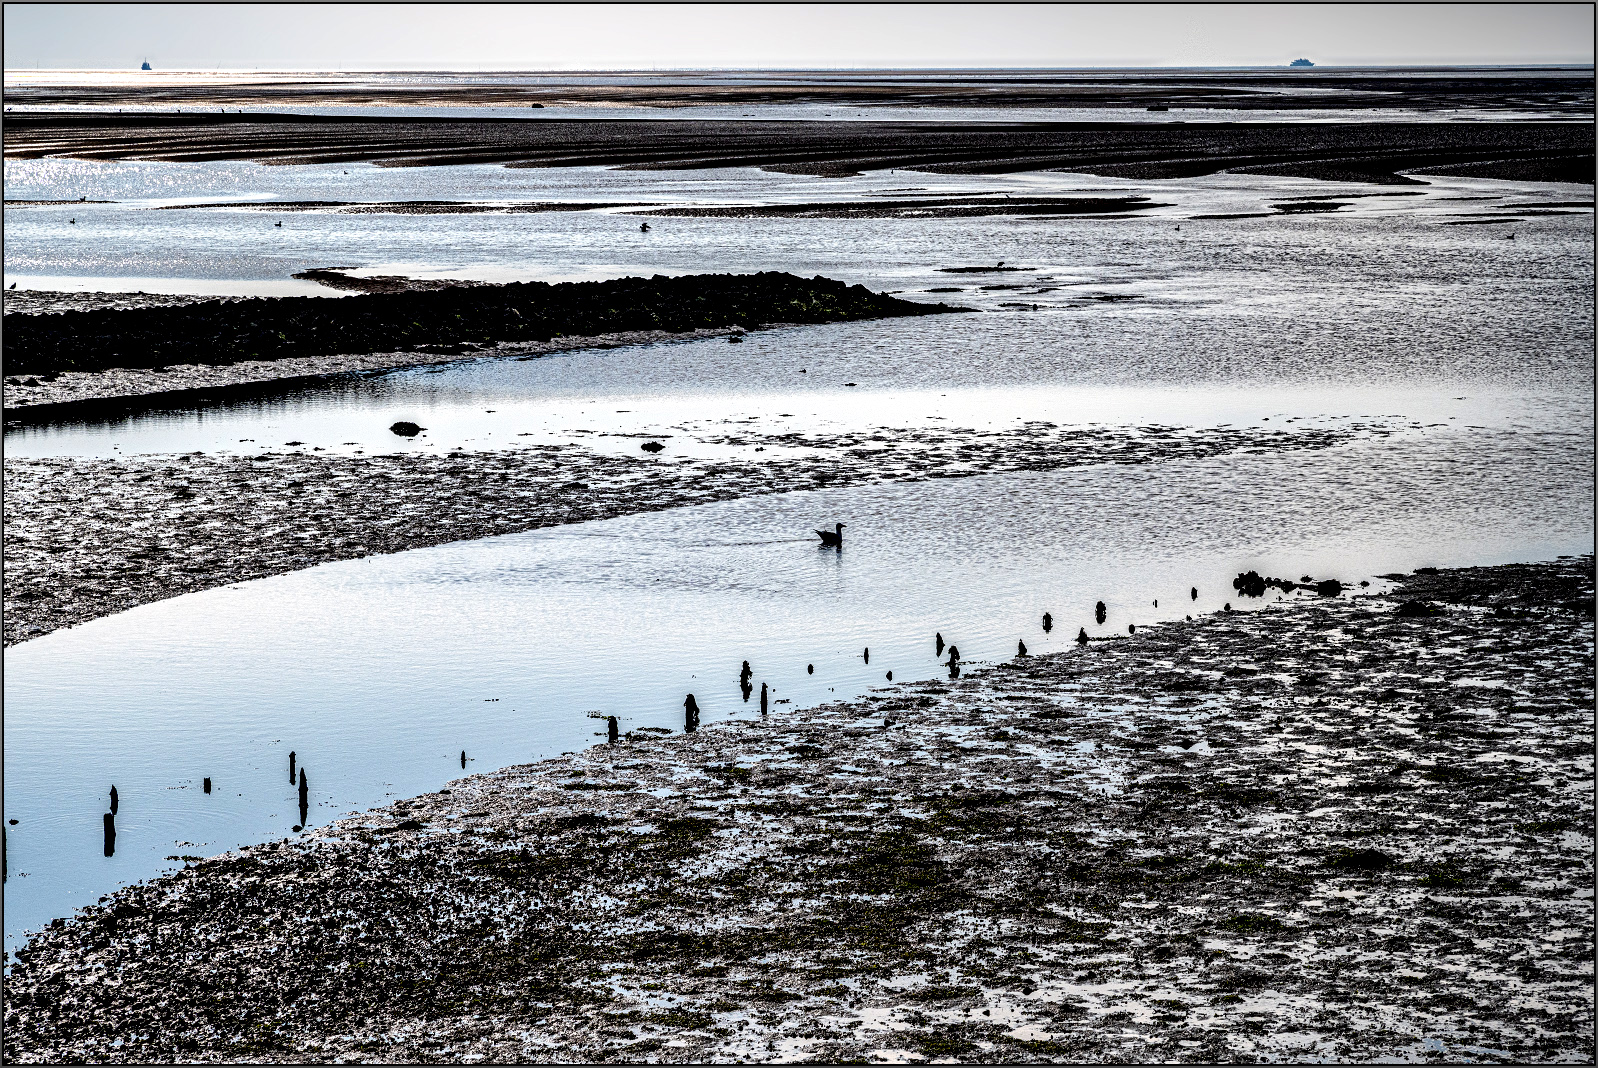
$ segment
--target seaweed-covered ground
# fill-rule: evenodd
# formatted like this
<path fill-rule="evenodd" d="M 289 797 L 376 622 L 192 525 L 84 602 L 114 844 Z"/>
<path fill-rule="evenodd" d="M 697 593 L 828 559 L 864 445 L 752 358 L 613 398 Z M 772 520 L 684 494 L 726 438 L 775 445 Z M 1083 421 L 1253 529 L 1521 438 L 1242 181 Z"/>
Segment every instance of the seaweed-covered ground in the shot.
<path fill-rule="evenodd" d="M 912 302 L 819 276 L 807 280 L 781 271 L 558 283 L 518 282 L 499 285 L 452 285 L 439 289 L 365 294 L 339 299 L 296 297 L 226 300 L 184 305 L 7 316 L 4 334 L 5 369 L 10 377 L 126 369 L 164 368 L 172 364 L 228 365 L 243 361 L 325 357 L 443 347 L 492 346 L 502 342 L 537 342 L 626 331 L 679 333 L 718 328 L 751 328 L 773 323 L 825 323 L 935 314 L 959 310 L 941 304 Z"/>
<path fill-rule="evenodd" d="M 49 631 L 180 594 L 338 560 L 560 524 L 800 489 L 1005 471 L 1044 470 L 1102 462 L 1133 463 L 1211 456 L 1236 450 L 1320 448 L 1387 430 L 1384 425 L 1352 423 L 1333 429 L 1100 429 L 1037 422 L 1006 431 L 884 427 L 860 434 L 767 434 L 712 426 L 677 439 L 652 456 L 628 439 L 620 455 L 578 444 L 537 444 L 518 449 L 438 454 L 336 455 L 307 450 L 242 456 L 192 454 L 91 458 L 7 458 L 5 462 L 5 643 L 9 645 Z M 748 448 L 750 459 L 693 457 L 695 439 L 703 445 Z"/>
<path fill-rule="evenodd" d="M 244 849 L 117 893 L 40 933 L 19 952 L 6 980 L 4 1054 L 7 1061 L 854 1061 L 1591 1060 L 1593 1047 L 1593 558 L 1400 576 L 1393 592 L 1330 597 L 1296 594 L 1266 607 L 1155 627 L 1060 655 L 1021 659 L 954 680 L 901 685 L 857 701 L 742 718 L 685 736 L 639 731 L 575 755 L 462 779 L 437 792 L 341 821 L 299 839 Z"/>

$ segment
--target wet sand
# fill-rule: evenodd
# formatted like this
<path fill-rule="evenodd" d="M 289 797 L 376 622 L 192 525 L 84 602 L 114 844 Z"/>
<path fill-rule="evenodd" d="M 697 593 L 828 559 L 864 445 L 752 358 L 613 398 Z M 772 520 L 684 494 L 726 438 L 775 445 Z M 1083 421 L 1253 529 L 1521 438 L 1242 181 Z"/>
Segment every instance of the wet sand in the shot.
<path fill-rule="evenodd" d="M 4 152 L 8 160 L 50 157 L 101 160 L 189 161 L 250 160 L 279 165 L 361 162 L 393 167 L 499 163 L 514 167 L 602 166 L 635 169 L 751 167 L 828 177 L 894 169 L 974 174 L 1051 170 L 1140 179 L 1192 177 L 1226 171 L 1384 184 L 1409 184 L 1400 171 L 1592 183 L 1594 142 L 1591 125 L 1572 123 L 1340 123 L 1330 124 L 934 123 L 718 121 L 450 120 L 143 112 L 135 114 L 8 113 Z"/>
<path fill-rule="evenodd" d="M 349 456 L 306 451 L 245 456 L 189 455 L 6 460 L 6 566 L 4 638 L 6 645 L 156 600 L 338 560 L 544 527 L 770 493 L 1005 471 L 1048 470 L 1104 462 L 1134 464 L 1218 455 L 1244 449 L 1279 451 L 1325 447 L 1388 430 L 1356 423 L 1336 430 L 1186 429 L 1175 428 L 1093 429 L 1030 423 L 1002 433 L 961 427 L 874 430 L 856 435 L 761 434 L 748 428 L 698 435 L 703 443 L 771 449 L 772 460 L 710 460 L 692 457 L 692 444 L 664 437 L 665 450 L 650 456 L 628 437 L 618 455 L 574 445 L 539 445 L 501 451 Z"/>
<path fill-rule="evenodd" d="M 434 351 L 403 351 L 239 361 L 228 364 L 173 364 L 160 368 L 116 368 L 87 372 L 65 371 L 56 376 L 10 375 L 4 385 L 6 426 L 40 425 L 58 421 L 105 418 L 154 409 L 221 403 L 246 397 L 277 394 L 346 376 L 453 362 L 463 356 L 525 358 L 580 349 L 613 348 L 671 340 L 694 340 L 746 332 L 738 327 L 682 331 L 626 331 L 565 337 L 544 342 L 522 342 L 477 346 L 434 346 Z M 130 295 L 84 294 L 86 310 L 103 306 L 102 297 Z M 770 323 L 763 328 L 780 328 L 795 324 Z M 158 306 L 129 301 L 128 306 Z"/>
<path fill-rule="evenodd" d="M 637 731 L 611 746 L 459 780 L 447 789 L 343 820 L 299 839 L 244 849 L 116 893 L 29 941 L 6 978 L 4 1054 L 9 1061 L 852 1061 L 1587 1060 L 1593 1041 L 1593 576 L 1590 558 L 1413 575 L 1388 594 L 1292 597 L 1276 605 L 1140 630 L 1136 635 L 796 713 L 782 706 L 687 735 Z"/>

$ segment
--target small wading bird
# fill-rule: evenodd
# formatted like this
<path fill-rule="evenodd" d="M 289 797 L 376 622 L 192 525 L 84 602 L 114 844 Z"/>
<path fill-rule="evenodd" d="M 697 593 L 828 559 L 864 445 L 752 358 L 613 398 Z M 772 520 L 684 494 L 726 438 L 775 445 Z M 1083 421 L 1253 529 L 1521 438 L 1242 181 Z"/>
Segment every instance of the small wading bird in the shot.
<path fill-rule="evenodd" d="M 818 534 L 822 546 L 828 546 L 841 548 L 842 540 L 842 532 L 845 527 L 845 523 L 839 522 L 835 524 L 835 531 L 827 531 L 819 528 L 814 532 Z"/>

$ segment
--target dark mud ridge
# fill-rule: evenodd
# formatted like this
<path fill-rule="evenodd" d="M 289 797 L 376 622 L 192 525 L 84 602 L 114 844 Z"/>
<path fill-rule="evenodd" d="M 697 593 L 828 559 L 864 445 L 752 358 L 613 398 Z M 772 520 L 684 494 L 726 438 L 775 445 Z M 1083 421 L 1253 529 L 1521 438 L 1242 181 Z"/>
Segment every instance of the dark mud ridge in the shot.
<path fill-rule="evenodd" d="M 1213 456 L 1236 451 L 1318 449 L 1389 431 L 1385 426 L 1344 425 L 1336 429 L 1086 429 L 1031 422 L 1011 431 L 883 427 L 861 435 L 764 434 L 708 429 L 691 436 L 704 443 L 749 448 L 750 458 L 712 461 L 684 456 L 682 437 L 654 457 L 629 444 L 623 455 L 606 455 L 581 445 L 542 443 L 500 451 L 350 456 L 306 451 L 249 456 L 189 455 L 5 460 L 4 642 L 9 644 L 167 597 L 339 560 L 544 527 L 778 492 L 1002 472 L 1042 471 L 1103 462 L 1135 464 Z"/>
<path fill-rule="evenodd" d="M 722 71 L 618 72 L 609 81 L 541 72 L 520 82 L 497 75 L 492 82 L 413 79 L 386 84 L 358 75 L 289 82 L 149 83 L 121 86 L 13 86 L 7 90 L 8 103 L 104 107 L 308 107 L 332 105 L 485 106 L 517 107 L 620 105 L 668 108 L 762 104 L 1009 108 L 1104 108 L 1309 109 L 1329 113 L 1397 108 L 1449 111 L 1462 108 L 1541 113 L 1590 120 L 1594 96 L 1591 64 L 1561 67 L 1239 70 L 1039 71 L 962 71 L 957 76 L 927 71 L 762 72 L 752 79 Z"/>
<path fill-rule="evenodd" d="M 653 120 L 431 120 L 288 115 L 146 114 L 8 114 L 4 156 L 178 161 L 253 160 L 274 164 L 365 162 L 397 167 L 499 162 L 513 167 L 606 166 L 637 169 L 687 169 L 754 166 L 782 172 L 841 177 L 869 170 L 910 169 L 947 173 L 998 173 L 1051 170 L 1140 179 L 1193 177 L 1223 171 L 1390 184 L 1408 183 L 1401 170 L 1514 179 L 1593 183 L 1594 133 L 1591 124 L 1567 123 L 1157 123 L 924 123 Z"/>
<path fill-rule="evenodd" d="M 293 839 L 240 850 L 116 893 L 30 939 L 6 978 L 4 1053 L 7 1062 L 334 1061 L 979 1062 L 1586 1061 L 1593 1050 L 1593 578 L 1590 558 L 1411 576 L 1389 594 L 1307 598 L 1153 628 L 1056 656 L 1024 658 L 955 680 L 903 685 L 813 710 L 748 715 L 683 736 L 641 731 L 572 756 L 475 776 Z M 1421 601 L 1436 613 L 1408 617 L 1398 607 Z"/>
<path fill-rule="evenodd" d="M 819 276 L 808 280 L 777 271 L 746 275 L 708 275 L 551 284 L 534 282 L 354 296 L 335 300 L 303 297 L 216 301 L 180 306 L 6 317 L 3 360 L 9 377 L 124 368 L 155 368 L 173 364 L 223 365 L 240 362 L 527 341 L 546 342 L 563 335 L 595 335 L 631 331 L 682 333 L 717 327 L 754 328 L 770 322 L 817 323 L 931 314 L 957 310 L 947 306 L 906 301 Z"/>

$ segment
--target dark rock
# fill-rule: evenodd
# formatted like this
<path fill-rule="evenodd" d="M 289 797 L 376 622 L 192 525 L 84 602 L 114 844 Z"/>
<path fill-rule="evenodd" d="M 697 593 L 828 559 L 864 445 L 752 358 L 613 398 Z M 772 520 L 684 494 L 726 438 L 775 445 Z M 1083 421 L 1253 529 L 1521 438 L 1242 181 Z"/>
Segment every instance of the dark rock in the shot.
<path fill-rule="evenodd" d="M 1442 609 L 1428 602 L 1416 601 L 1406 601 L 1401 604 L 1394 614 L 1401 618 L 1414 618 L 1436 616 L 1440 616 L 1445 614 Z"/>
<path fill-rule="evenodd" d="M 1328 866 L 1338 870 L 1351 871 L 1372 872 L 1386 869 L 1394 863 L 1394 859 L 1373 848 L 1368 848 L 1361 850 L 1342 850 L 1332 855 L 1328 860 Z"/>
<path fill-rule="evenodd" d="M 651 453 L 658 453 L 664 449 L 664 445 L 656 441 L 650 441 L 642 444 L 640 448 L 644 451 Z"/>
<path fill-rule="evenodd" d="M 424 428 L 413 422 L 401 420 L 394 423 L 389 429 L 396 435 L 406 437 L 413 437 L 420 433 Z"/>
<path fill-rule="evenodd" d="M 1328 579 L 1315 584 L 1314 588 L 1316 593 L 1321 596 L 1337 596 L 1342 592 L 1343 586 L 1339 580 L 1333 579 Z"/>
<path fill-rule="evenodd" d="M 1244 596 L 1255 597 L 1260 597 L 1265 594 L 1267 587 L 1266 580 L 1255 571 L 1251 570 L 1245 573 L 1240 573 L 1233 581 L 1234 589 Z"/>

